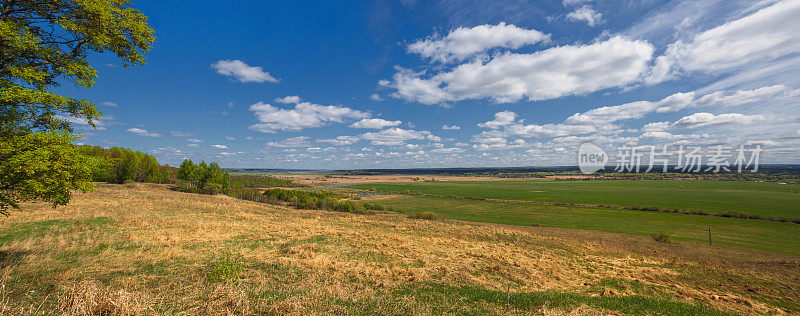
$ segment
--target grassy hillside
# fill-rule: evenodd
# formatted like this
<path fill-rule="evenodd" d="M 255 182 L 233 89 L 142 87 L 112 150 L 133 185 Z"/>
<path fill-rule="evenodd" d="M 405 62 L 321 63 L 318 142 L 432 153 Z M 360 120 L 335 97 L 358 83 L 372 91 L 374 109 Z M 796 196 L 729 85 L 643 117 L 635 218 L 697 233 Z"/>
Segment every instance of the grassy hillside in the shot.
<path fill-rule="evenodd" d="M 624 206 L 657 207 L 668 209 L 698 210 L 712 213 L 737 212 L 768 217 L 799 219 L 800 215 L 800 186 L 740 181 L 668 180 L 627 181 L 623 180 L 593 181 L 512 181 L 490 182 L 485 181 L 465 182 L 373 183 L 350 186 L 354 188 L 367 189 L 374 188 L 381 191 L 422 193 L 426 194 L 498 199 L 551 202 L 565 202 L 581 204 Z"/>
<path fill-rule="evenodd" d="M 174 192 L 157 185 L 99 185 L 97 191 L 76 196 L 70 206 L 54 209 L 46 205 L 24 205 L 24 210 L 0 219 L 0 309 L 3 314 L 288 314 L 327 313 L 352 314 L 519 314 L 542 313 L 694 315 L 707 314 L 800 312 L 796 296 L 800 287 L 800 258 L 685 243 L 659 244 L 650 238 L 580 230 L 469 224 L 461 222 L 417 220 L 395 213 L 368 215 L 284 208 L 218 196 L 208 196 Z"/>

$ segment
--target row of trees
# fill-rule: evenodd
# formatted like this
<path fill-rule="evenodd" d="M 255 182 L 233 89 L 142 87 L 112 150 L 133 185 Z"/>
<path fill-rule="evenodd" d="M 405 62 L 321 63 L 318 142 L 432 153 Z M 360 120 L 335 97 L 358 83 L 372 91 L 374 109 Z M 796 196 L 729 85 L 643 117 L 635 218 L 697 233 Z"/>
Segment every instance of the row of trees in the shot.
<path fill-rule="evenodd" d="M 164 183 L 175 183 L 175 174 L 174 169 L 168 165 L 160 165 L 155 157 L 145 153 L 124 148 L 115 147 L 111 148 L 105 148 L 94 146 L 83 145 L 78 147 L 78 151 L 87 157 L 92 171 L 91 173 L 92 181 L 114 183 L 137 182 Z"/>
<path fill-rule="evenodd" d="M 206 164 L 205 162 L 195 165 L 192 160 L 185 160 L 180 166 L 177 173 L 177 182 L 179 190 L 187 192 L 207 194 L 227 194 L 230 190 L 230 178 L 229 174 L 220 168 L 217 163 Z"/>

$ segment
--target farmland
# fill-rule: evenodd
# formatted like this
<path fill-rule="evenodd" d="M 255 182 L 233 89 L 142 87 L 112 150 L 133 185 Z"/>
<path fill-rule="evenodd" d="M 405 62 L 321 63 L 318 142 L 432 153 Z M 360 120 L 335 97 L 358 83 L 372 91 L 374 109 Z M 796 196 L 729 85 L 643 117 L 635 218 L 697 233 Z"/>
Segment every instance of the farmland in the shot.
<path fill-rule="evenodd" d="M 374 183 L 355 185 L 349 187 L 364 189 L 374 189 L 384 192 L 404 192 L 477 198 L 567 203 L 629 207 L 657 207 L 666 209 L 692 210 L 713 213 L 734 212 L 769 217 L 794 219 L 800 217 L 800 186 L 770 183 L 736 181 L 670 180 L 626 181 L 619 180 L 609 181 L 582 180 L 584 181 L 468 181 L 385 183 Z"/>
<path fill-rule="evenodd" d="M 401 196 L 381 199 L 381 202 L 407 214 L 422 212 L 434 212 L 447 218 L 467 221 L 517 225 L 584 229 L 649 236 L 658 233 L 665 233 L 677 240 L 708 244 L 708 229 L 710 227 L 713 245 L 735 247 L 800 256 L 800 225 L 792 223 L 757 220 L 643 211 L 560 206 L 550 206 L 440 198 L 434 197 Z"/>
<path fill-rule="evenodd" d="M 751 249 L 760 251 L 800 255 L 800 226 L 790 221 L 783 222 L 763 219 L 772 216 L 795 220 L 800 214 L 800 194 L 797 186 L 771 183 L 716 181 L 582 181 L 473 181 L 368 183 L 346 187 L 400 193 L 376 197 L 386 204 L 404 213 L 433 212 L 450 219 L 501 224 L 585 229 L 647 236 L 660 233 L 666 234 L 677 240 L 698 243 L 711 243 L 716 245 Z M 751 219 L 714 216 L 733 211 L 753 215 L 762 219 Z M 531 205 L 519 201 L 585 204 L 589 206 L 561 205 Z M 658 208 L 666 211 L 651 211 L 618 209 L 631 206 Z M 710 214 L 696 215 L 669 212 L 674 209 Z M 464 198 L 496 199 L 492 201 L 468 199 Z"/>

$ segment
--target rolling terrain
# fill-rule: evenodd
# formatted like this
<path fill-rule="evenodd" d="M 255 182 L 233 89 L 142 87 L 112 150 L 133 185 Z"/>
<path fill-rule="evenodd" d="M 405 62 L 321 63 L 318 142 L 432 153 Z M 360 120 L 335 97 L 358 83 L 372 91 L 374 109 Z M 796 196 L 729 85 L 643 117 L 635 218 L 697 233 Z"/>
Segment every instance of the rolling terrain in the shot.
<path fill-rule="evenodd" d="M 647 314 L 668 315 L 780 313 L 800 311 L 796 295 L 800 287 L 800 262 L 797 257 L 683 242 L 663 244 L 646 237 L 582 230 L 469 223 L 451 220 L 418 220 L 391 211 L 370 215 L 295 209 L 240 200 L 221 195 L 214 196 L 175 192 L 156 184 L 101 185 L 93 192 L 76 195 L 69 206 L 55 208 L 42 204 L 25 204 L 22 210 L 0 220 L 0 309 L 5 314 L 101 314 L 296 314 L 319 313 L 360 314 L 528 314 L 532 313 L 555 314 Z"/>

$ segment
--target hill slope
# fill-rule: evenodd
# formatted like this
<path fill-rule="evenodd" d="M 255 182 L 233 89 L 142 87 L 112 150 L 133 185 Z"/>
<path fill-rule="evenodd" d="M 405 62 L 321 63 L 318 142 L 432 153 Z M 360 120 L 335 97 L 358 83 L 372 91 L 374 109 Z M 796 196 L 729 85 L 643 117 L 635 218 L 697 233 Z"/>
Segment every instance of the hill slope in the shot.
<path fill-rule="evenodd" d="M 9 314 L 35 314 L 58 311 L 73 314 L 183 313 L 187 314 L 254 313 L 297 314 L 319 312 L 357 314 L 526 313 L 633 314 L 763 313 L 800 310 L 796 295 L 800 290 L 800 258 L 685 243 L 659 244 L 648 238 L 588 231 L 472 224 L 454 221 L 414 220 L 398 214 L 359 215 L 318 211 L 303 211 L 238 200 L 224 196 L 206 196 L 174 192 L 157 185 L 100 185 L 96 191 L 77 196 L 69 206 L 55 209 L 38 203 L 0 220 L 0 309 Z"/>

